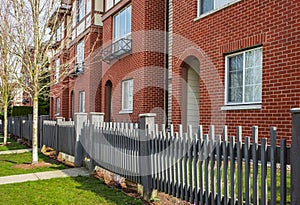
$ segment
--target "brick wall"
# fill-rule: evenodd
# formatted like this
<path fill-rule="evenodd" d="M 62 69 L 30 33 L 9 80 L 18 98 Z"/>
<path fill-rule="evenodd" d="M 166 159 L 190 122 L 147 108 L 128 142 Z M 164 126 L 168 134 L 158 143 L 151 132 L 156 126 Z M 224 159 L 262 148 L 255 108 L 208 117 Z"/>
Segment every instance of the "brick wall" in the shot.
<path fill-rule="evenodd" d="M 165 40 L 163 33 L 165 26 L 165 6 L 163 1 L 156 0 L 152 1 L 144 0 L 131 0 L 132 8 L 132 54 L 125 56 L 118 60 L 113 61 L 109 64 L 104 62 L 102 64 L 103 69 L 102 76 L 102 102 L 101 111 L 105 112 L 106 107 L 105 102 L 105 85 L 108 81 L 112 81 L 112 119 L 115 121 L 138 121 L 138 114 L 152 112 L 157 113 L 156 122 L 160 123 L 164 123 L 164 99 L 165 93 L 164 88 L 165 68 L 165 56 L 164 54 Z M 120 114 L 122 107 L 122 81 L 128 79 L 133 79 L 133 113 L 129 114 Z M 103 41 L 104 47 L 111 43 L 113 32 L 113 15 L 120 10 L 116 10 L 106 17 L 103 23 Z M 162 35 L 159 35 L 154 32 L 148 32 L 154 30 Z M 159 52 L 152 48 L 158 48 Z"/>
<path fill-rule="evenodd" d="M 197 20 L 197 0 L 185 1 L 173 0 L 173 31 L 175 36 L 173 40 L 173 73 L 180 79 L 183 59 L 190 55 L 196 56 L 200 62 L 200 116 L 199 123 L 203 124 L 206 132 L 211 123 L 221 126 L 227 123 L 231 135 L 235 134 L 235 126 L 240 125 L 244 127 L 244 135 L 251 135 L 251 126 L 259 125 L 259 133 L 261 137 L 269 137 L 270 126 L 276 126 L 279 138 L 286 138 L 290 144 L 291 136 L 291 119 L 290 108 L 300 107 L 300 26 L 299 22 L 300 16 L 300 2 L 296 0 L 287 1 L 283 0 L 273 1 L 244 0 Z M 263 51 L 263 61 L 262 110 L 247 110 L 221 111 L 224 101 L 225 54 L 257 45 L 262 45 Z M 172 123 L 177 124 L 181 123 L 181 103 L 180 99 L 181 91 L 180 82 L 173 76 L 173 94 Z M 196 48 L 197 52 L 190 47 Z"/>

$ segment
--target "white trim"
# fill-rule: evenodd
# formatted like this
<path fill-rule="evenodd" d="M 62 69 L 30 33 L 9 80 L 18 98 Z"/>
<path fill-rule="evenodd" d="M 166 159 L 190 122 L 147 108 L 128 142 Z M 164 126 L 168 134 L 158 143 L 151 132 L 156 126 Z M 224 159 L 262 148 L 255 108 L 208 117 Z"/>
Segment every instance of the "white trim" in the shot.
<path fill-rule="evenodd" d="M 262 105 L 261 104 L 257 104 L 253 105 L 249 104 L 250 105 L 238 105 L 228 106 L 230 105 L 222 106 L 221 109 L 223 111 L 238 110 L 260 110 L 262 109 Z"/>
<path fill-rule="evenodd" d="M 193 20 L 196 21 L 197 21 L 207 16 L 219 11 L 220 10 L 221 10 L 234 4 L 241 1 L 242 0 L 236 0 L 227 4 L 226 4 L 223 6 L 219 8 L 215 9 L 212 10 L 208 12 L 201 15 L 200 14 L 200 1 L 202 0 L 198 0 L 197 13 L 197 17 Z"/>
<path fill-rule="evenodd" d="M 133 112 L 133 110 L 123 110 L 118 113 L 120 114 L 132 114 Z"/>

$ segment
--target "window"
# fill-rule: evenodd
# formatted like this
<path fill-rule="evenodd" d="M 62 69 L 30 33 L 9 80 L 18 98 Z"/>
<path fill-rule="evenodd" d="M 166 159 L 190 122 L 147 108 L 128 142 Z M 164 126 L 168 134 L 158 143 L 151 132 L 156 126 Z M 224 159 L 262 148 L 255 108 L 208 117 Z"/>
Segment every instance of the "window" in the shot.
<path fill-rule="evenodd" d="M 79 92 L 79 112 L 85 112 L 85 93 L 86 92 L 83 91 Z"/>
<path fill-rule="evenodd" d="M 226 56 L 226 89 L 225 93 L 226 99 L 226 104 L 242 104 L 261 103 L 262 95 L 262 47 L 254 49 Z"/>
<path fill-rule="evenodd" d="M 60 116 L 60 98 L 58 98 L 60 97 L 56 98 L 56 116 Z"/>
<path fill-rule="evenodd" d="M 85 2 L 87 0 L 79 0 L 78 3 L 78 17 L 77 21 L 80 22 L 84 17 L 86 13 Z"/>
<path fill-rule="evenodd" d="M 133 109 L 133 79 L 131 79 L 122 82 L 122 111 L 132 111 Z"/>
<path fill-rule="evenodd" d="M 76 65 L 77 71 L 81 72 L 84 71 L 84 42 L 83 40 L 81 41 L 77 44 L 76 51 Z"/>
<path fill-rule="evenodd" d="M 198 0 L 198 16 L 199 16 L 206 13 L 210 12 L 210 11 L 218 9 L 223 7 L 233 2 L 238 1 L 236 0 Z"/>
<path fill-rule="evenodd" d="M 106 11 L 110 9 L 121 0 L 106 0 Z"/>
<path fill-rule="evenodd" d="M 54 78 L 56 84 L 59 80 L 60 70 L 60 59 L 59 58 L 57 59 L 56 60 L 56 61 L 55 73 Z"/>
<path fill-rule="evenodd" d="M 114 16 L 114 32 L 113 37 L 114 41 L 116 41 L 120 39 L 130 35 L 131 31 L 131 5 L 130 5 L 124 9 L 120 12 Z"/>

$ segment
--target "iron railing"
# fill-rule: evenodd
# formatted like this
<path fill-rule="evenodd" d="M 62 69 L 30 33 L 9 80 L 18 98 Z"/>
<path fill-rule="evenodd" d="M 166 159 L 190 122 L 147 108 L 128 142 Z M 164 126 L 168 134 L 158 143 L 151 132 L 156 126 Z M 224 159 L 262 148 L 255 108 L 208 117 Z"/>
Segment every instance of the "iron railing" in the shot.
<path fill-rule="evenodd" d="M 101 53 L 101 60 L 108 63 L 115 59 L 118 59 L 123 55 L 127 53 L 130 53 L 132 49 L 132 41 L 130 37 L 126 37 L 116 41 L 110 45 L 101 50 L 100 55 Z"/>

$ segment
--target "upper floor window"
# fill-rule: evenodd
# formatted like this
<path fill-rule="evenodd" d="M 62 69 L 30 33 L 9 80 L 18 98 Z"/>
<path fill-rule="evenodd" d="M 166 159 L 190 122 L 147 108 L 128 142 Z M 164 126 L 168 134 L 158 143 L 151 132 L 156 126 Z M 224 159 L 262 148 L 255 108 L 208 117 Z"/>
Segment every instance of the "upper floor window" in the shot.
<path fill-rule="evenodd" d="M 86 13 L 86 0 L 78 0 L 78 19 L 77 17 L 78 22 L 80 21 L 85 17 Z"/>
<path fill-rule="evenodd" d="M 111 8 L 121 0 L 106 0 L 105 2 L 106 6 L 106 8 L 105 6 L 106 11 L 110 9 Z"/>
<path fill-rule="evenodd" d="M 55 78 L 55 82 L 56 84 L 59 80 L 60 70 L 60 58 L 59 58 L 57 59 L 56 60 L 55 71 L 54 80 Z"/>
<path fill-rule="evenodd" d="M 236 1 L 238 0 L 198 0 L 198 16 L 223 7 L 226 5 Z"/>
<path fill-rule="evenodd" d="M 129 79 L 131 80 L 126 80 L 122 82 L 122 111 L 132 111 L 133 109 L 133 79 Z"/>
<path fill-rule="evenodd" d="M 58 98 L 60 97 L 56 98 L 56 116 L 60 116 L 60 98 Z"/>
<path fill-rule="evenodd" d="M 258 48 L 249 50 L 226 56 L 226 88 L 225 92 L 226 100 L 226 104 L 242 104 L 261 103 L 262 99 L 262 48 Z"/>
<path fill-rule="evenodd" d="M 85 93 L 86 92 L 83 91 L 79 92 L 79 112 L 85 112 Z"/>
<path fill-rule="evenodd" d="M 84 40 L 82 40 L 77 44 L 76 51 L 76 67 L 78 71 L 83 71 L 84 69 Z"/>
<path fill-rule="evenodd" d="M 114 32 L 113 37 L 114 41 L 118 40 L 127 36 L 131 33 L 131 11 L 132 13 L 131 4 L 114 16 Z"/>

